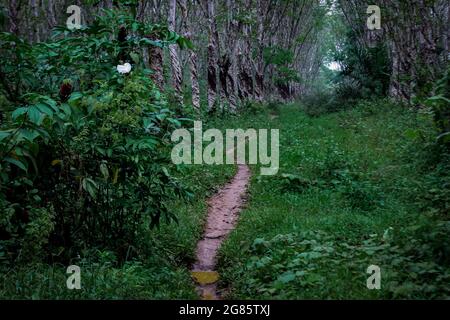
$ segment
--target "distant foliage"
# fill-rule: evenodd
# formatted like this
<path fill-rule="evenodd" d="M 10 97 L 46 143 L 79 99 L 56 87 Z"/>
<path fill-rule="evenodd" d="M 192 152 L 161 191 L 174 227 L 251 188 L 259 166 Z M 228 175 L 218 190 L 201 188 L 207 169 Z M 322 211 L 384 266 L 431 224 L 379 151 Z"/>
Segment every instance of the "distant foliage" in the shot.
<path fill-rule="evenodd" d="M 386 96 L 388 92 L 390 80 L 390 60 L 388 56 L 388 51 L 385 44 L 379 44 L 371 48 L 367 47 L 362 47 L 353 31 L 349 31 L 343 42 L 342 46 L 335 54 L 334 59 L 342 66 L 342 70 L 340 71 L 336 80 L 337 86 L 337 94 L 343 99 L 354 99 L 361 98 L 366 99 L 368 98 Z"/>
<path fill-rule="evenodd" d="M 348 30 L 337 40 L 339 44 L 329 52 L 330 58 L 334 63 L 340 66 L 340 70 L 332 72 L 326 72 L 326 80 L 330 83 L 328 89 L 321 86 L 310 92 L 301 99 L 303 105 L 306 113 L 311 116 L 318 116 L 323 114 L 335 112 L 354 107 L 360 100 L 371 100 L 386 97 L 389 91 L 391 68 L 391 61 L 388 55 L 388 51 L 386 44 L 380 43 L 372 47 L 364 47 L 358 40 L 358 38 L 354 31 Z"/>

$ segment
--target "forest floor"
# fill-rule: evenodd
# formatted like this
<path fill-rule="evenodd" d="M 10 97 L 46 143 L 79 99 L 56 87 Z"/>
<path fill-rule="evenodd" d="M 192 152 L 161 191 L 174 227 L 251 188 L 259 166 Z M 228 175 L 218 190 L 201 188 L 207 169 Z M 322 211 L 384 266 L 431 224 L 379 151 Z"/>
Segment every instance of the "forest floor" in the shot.
<path fill-rule="evenodd" d="M 226 299 L 264 299 L 421 298 L 443 290 L 439 283 L 447 281 L 438 266 L 423 255 L 417 262 L 406 248 L 407 242 L 419 246 L 415 231 L 435 218 L 424 211 L 417 200 L 418 188 L 425 174 L 413 160 L 412 152 L 417 149 L 416 142 L 407 136 L 409 130 L 420 128 L 426 133 L 432 120 L 389 103 L 378 102 L 335 113 L 310 117 L 296 104 L 261 110 L 239 116 L 219 117 L 206 121 L 209 128 L 260 128 L 280 130 L 280 171 L 277 176 L 260 176 L 259 166 L 250 166 L 251 174 L 245 205 L 240 214 L 235 228 L 226 238 L 218 250 L 217 270 L 219 277 L 218 288 Z M 0 279 L 0 297 L 16 298 L 159 299 L 199 299 L 191 272 L 197 258 L 197 244 L 208 230 L 208 199 L 212 197 L 213 206 L 221 206 L 217 199 L 223 192 L 213 197 L 238 172 L 236 166 L 226 165 L 214 166 L 198 165 L 181 168 L 180 178 L 194 189 L 194 200 L 188 204 L 181 202 L 171 204 L 179 219 L 178 224 L 163 224 L 148 236 L 150 256 L 143 261 L 130 261 L 119 268 L 107 252 L 100 253 L 97 261 L 81 260 L 83 290 L 65 290 L 65 267 L 58 265 L 50 267 L 42 265 L 14 270 Z M 382 272 L 381 290 L 369 290 L 366 285 L 369 265 L 379 265 Z M 244 175 L 238 191 L 232 198 L 241 198 L 250 173 L 241 168 L 240 173 Z M 241 204 L 224 203 L 235 215 Z M 218 245 L 227 234 L 221 233 Z"/>
<path fill-rule="evenodd" d="M 261 176 L 259 166 L 251 166 L 252 175 L 249 186 L 247 202 L 241 213 L 235 229 L 219 248 L 218 257 L 219 290 L 227 299 L 330 299 L 424 298 L 448 290 L 443 269 L 427 253 L 410 251 L 408 245 L 422 247 L 427 251 L 433 251 L 416 231 L 432 224 L 436 217 L 420 201 L 421 189 L 416 186 L 425 182 L 428 170 L 423 162 L 423 145 L 429 132 L 432 137 L 432 120 L 426 116 L 385 101 L 362 103 L 349 110 L 310 117 L 299 104 L 276 107 L 237 117 L 211 120 L 208 126 L 221 129 L 230 128 L 280 129 L 280 171 L 277 176 Z M 367 286 L 368 267 L 372 265 L 380 266 L 382 274 L 381 290 L 369 290 Z M 413 137 L 417 130 L 421 132 L 421 140 Z M 212 170 L 206 166 L 199 170 Z"/>
<path fill-rule="evenodd" d="M 207 217 L 206 226 L 203 237 L 197 244 L 196 259 L 192 273 L 194 278 L 198 284 L 199 294 L 203 299 L 214 300 L 221 298 L 217 291 L 217 285 L 218 275 L 215 269 L 217 261 L 217 252 L 223 242 L 230 232 L 234 229 L 239 217 L 240 212 L 245 200 L 245 196 L 250 176 L 250 170 L 248 166 L 244 165 L 239 165 L 237 173 L 230 182 L 225 185 L 222 189 L 207 202 L 209 207 Z"/>

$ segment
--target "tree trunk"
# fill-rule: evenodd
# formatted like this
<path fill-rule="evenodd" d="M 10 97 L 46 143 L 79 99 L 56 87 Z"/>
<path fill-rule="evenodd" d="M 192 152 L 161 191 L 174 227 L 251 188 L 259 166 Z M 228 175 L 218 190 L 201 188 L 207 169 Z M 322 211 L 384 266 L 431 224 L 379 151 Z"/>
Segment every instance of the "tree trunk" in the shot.
<path fill-rule="evenodd" d="M 174 88 L 175 94 L 176 99 L 180 107 L 183 107 L 183 103 L 182 82 L 183 78 L 182 77 L 182 71 L 177 49 L 177 44 L 173 44 L 169 46 L 169 52 L 171 61 L 172 73 L 172 83 Z M 176 0 L 170 0 L 169 6 L 168 25 L 170 31 L 175 32 L 176 28 Z"/>
<path fill-rule="evenodd" d="M 192 105 L 197 111 L 200 110 L 200 92 L 198 79 L 197 60 L 197 56 L 196 52 L 192 49 L 188 49 L 189 60 L 190 70 L 190 74 L 192 90 Z M 190 26 L 188 17 L 186 0 L 180 0 L 179 2 L 182 14 L 183 22 L 183 35 L 192 42 L 192 34 L 190 31 Z"/>
<path fill-rule="evenodd" d="M 9 21 L 10 23 L 9 28 L 9 32 L 14 34 L 17 35 L 19 34 L 19 20 L 18 15 L 20 8 L 21 0 L 12 0 L 9 2 L 8 11 Z"/>
<path fill-rule="evenodd" d="M 159 90 L 163 91 L 164 89 L 163 63 L 163 49 L 157 46 L 153 46 L 148 49 L 149 63 L 149 67 L 153 72 L 150 76 L 154 83 L 155 83 Z M 149 35 L 149 39 L 153 40 L 157 40 L 154 35 Z"/>
<path fill-rule="evenodd" d="M 208 69 L 207 67 L 208 95 L 208 111 L 210 112 L 215 111 L 217 100 L 217 80 L 218 72 L 217 74 L 218 56 L 218 48 L 217 37 L 218 39 L 215 14 L 215 0 L 204 0 L 206 1 L 208 24 L 208 38 L 207 57 L 207 61 Z"/>
<path fill-rule="evenodd" d="M 252 65 L 252 61 L 250 49 L 251 49 L 250 38 L 250 25 L 245 21 L 240 21 L 240 28 L 238 52 L 239 72 L 238 81 L 239 79 L 239 95 L 242 100 L 246 100 L 253 97 L 253 88 Z M 250 12 L 251 6 L 251 0 L 246 0 L 244 8 L 245 12 Z"/>

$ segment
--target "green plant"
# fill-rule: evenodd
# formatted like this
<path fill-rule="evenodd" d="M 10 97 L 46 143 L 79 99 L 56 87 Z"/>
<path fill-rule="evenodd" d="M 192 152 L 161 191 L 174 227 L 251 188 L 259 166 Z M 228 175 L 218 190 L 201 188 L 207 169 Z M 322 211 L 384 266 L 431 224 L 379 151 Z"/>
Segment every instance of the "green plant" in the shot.
<path fill-rule="evenodd" d="M 432 110 L 434 116 L 434 120 L 440 135 L 436 138 L 438 142 L 444 144 L 450 149 L 450 107 L 449 109 L 450 99 L 449 93 L 450 85 L 450 68 L 447 69 L 444 75 L 440 80 L 436 82 L 434 90 L 436 94 L 423 100 L 423 103 Z"/>
<path fill-rule="evenodd" d="M 334 286 L 338 284 L 339 277 L 344 277 L 350 282 L 343 286 L 363 294 L 366 276 L 365 267 L 375 263 L 381 266 L 383 273 L 383 290 L 373 295 L 388 298 L 417 298 L 430 295 L 436 298 L 447 298 L 450 292 L 447 280 L 450 276 L 444 265 L 448 265 L 449 247 L 446 241 L 449 224 L 444 222 L 431 226 L 432 234 L 428 233 L 424 228 L 416 229 L 414 236 L 406 237 L 396 236 L 391 228 L 386 230 L 382 236 L 374 235 L 360 243 L 350 243 L 339 240 L 324 232 L 305 232 L 277 235 L 269 240 L 261 238 L 255 239 L 248 252 L 250 256 L 241 271 L 248 274 L 244 290 L 248 295 L 257 295 L 263 298 L 292 299 L 303 297 L 325 298 Z M 310 296 L 312 288 L 320 288 L 320 296 Z M 345 274 L 336 271 L 338 266 L 344 266 L 349 271 Z M 366 289 L 366 295 L 370 295 L 370 291 Z M 429 285 L 428 281 L 432 281 L 433 285 Z"/>
<path fill-rule="evenodd" d="M 45 248 L 48 255 L 56 252 L 59 259 L 66 260 L 88 246 L 98 246 L 115 250 L 120 260 L 129 257 L 130 247 L 132 254 L 139 254 L 141 235 L 160 223 L 161 219 L 167 222 L 176 220 L 176 216 L 167 208 L 170 200 L 190 197 L 188 190 L 170 173 L 173 169 L 170 159 L 170 132 L 181 125 L 162 94 L 149 78 L 150 72 L 134 53 L 148 46 L 164 46 L 171 43 L 187 43 L 183 38 L 161 26 L 141 23 L 129 15 L 111 10 L 98 17 L 92 26 L 70 31 L 62 27 L 57 28 L 52 42 L 30 45 L 8 33 L 0 34 L 0 48 L 12 57 L 0 70 L 1 88 L 10 104 L 0 135 L 0 206 L 7 215 L 0 223 L 0 233 L 4 256 L 12 260 L 22 251 L 37 252 Z M 132 72 L 124 75 L 117 72 L 116 65 L 125 59 L 132 63 Z M 133 31 L 133 36 L 115 37 L 118 29 Z M 155 35 L 159 40 L 149 40 L 148 35 Z M 13 71 L 14 65 L 20 65 L 19 71 Z"/>
<path fill-rule="evenodd" d="M 388 55 L 388 50 L 385 44 L 378 44 L 372 47 L 366 47 L 361 45 L 358 39 L 359 35 L 353 31 L 348 31 L 339 47 L 334 54 L 334 60 L 338 62 L 342 68 L 335 80 L 338 86 L 336 93 L 340 100 L 354 100 L 360 98 L 366 99 L 376 97 L 386 96 L 389 87 L 391 70 L 390 69 L 390 59 Z"/>
<path fill-rule="evenodd" d="M 342 153 L 336 150 L 332 150 L 326 153 L 326 158 L 315 167 L 315 179 L 304 178 L 298 175 L 292 174 L 283 174 L 277 179 L 281 180 L 281 189 L 285 191 L 303 193 L 312 188 L 329 190 L 334 189 L 345 197 L 348 201 L 350 206 L 353 208 L 369 211 L 373 209 L 377 206 L 382 206 L 383 202 L 381 193 L 370 181 L 364 178 L 346 156 Z"/>

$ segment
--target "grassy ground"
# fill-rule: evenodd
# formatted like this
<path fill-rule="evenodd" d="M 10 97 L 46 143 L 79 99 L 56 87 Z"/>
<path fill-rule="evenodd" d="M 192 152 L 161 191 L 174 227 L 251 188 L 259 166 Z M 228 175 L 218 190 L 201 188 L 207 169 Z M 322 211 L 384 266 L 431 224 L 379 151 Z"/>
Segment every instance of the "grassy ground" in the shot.
<path fill-rule="evenodd" d="M 422 239 L 428 228 L 436 231 L 435 238 L 445 237 L 448 224 L 427 227 L 434 219 L 416 204 L 415 186 L 424 177 L 413 160 L 418 155 L 410 153 L 415 143 L 407 137 L 408 130 L 420 128 L 426 133 L 429 128 L 429 119 L 418 119 L 414 113 L 386 102 L 364 104 L 353 110 L 310 118 L 296 105 L 280 108 L 279 112 L 268 112 L 239 119 L 235 125 L 280 129 L 280 171 L 278 177 L 260 177 L 258 168 L 254 168 L 248 207 L 242 212 L 240 222 L 220 251 L 220 273 L 222 277 L 222 287 L 229 287 L 229 298 L 249 299 L 384 298 L 424 298 L 449 296 L 449 274 L 438 260 L 446 254 L 448 260 L 448 246 L 435 248 L 429 246 L 430 239 Z M 368 265 L 379 265 L 382 275 L 381 290 L 368 290 L 366 285 Z"/>
<path fill-rule="evenodd" d="M 209 119 L 207 126 L 218 128 L 267 128 L 280 129 L 280 171 L 277 176 L 261 177 L 257 166 L 252 166 L 253 175 L 249 191 L 249 200 L 237 226 L 220 250 L 219 270 L 222 288 L 227 288 L 228 298 L 250 299 L 355 298 L 432 298 L 449 296 L 448 247 L 448 223 L 438 223 L 435 213 L 421 207 L 417 197 L 426 173 L 414 159 L 421 157 L 411 153 L 424 142 L 417 143 L 407 136 L 414 136 L 411 130 L 419 128 L 422 139 L 427 139 L 431 119 L 417 117 L 415 113 L 385 102 L 365 103 L 353 110 L 316 117 L 308 117 L 299 105 L 273 107 L 235 117 Z M 162 225 L 143 240 L 150 252 L 147 258 L 127 262 L 124 266 L 118 267 L 109 252 L 98 252 L 73 261 L 82 268 L 82 290 L 67 291 L 65 266 L 34 265 L 14 269 L 0 275 L 0 298 L 113 299 L 117 298 L 134 299 L 197 299 L 189 271 L 193 260 L 196 243 L 200 237 L 206 212 L 205 200 L 234 174 L 235 167 L 225 166 L 191 166 L 179 175 L 194 190 L 195 198 L 191 203 L 172 203 L 179 219 L 179 224 Z M 381 290 L 368 290 L 366 286 L 368 265 L 381 266 Z"/>

